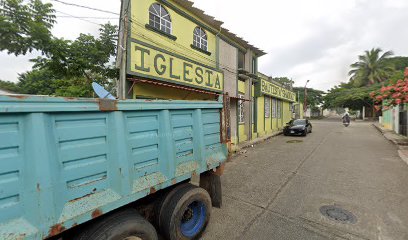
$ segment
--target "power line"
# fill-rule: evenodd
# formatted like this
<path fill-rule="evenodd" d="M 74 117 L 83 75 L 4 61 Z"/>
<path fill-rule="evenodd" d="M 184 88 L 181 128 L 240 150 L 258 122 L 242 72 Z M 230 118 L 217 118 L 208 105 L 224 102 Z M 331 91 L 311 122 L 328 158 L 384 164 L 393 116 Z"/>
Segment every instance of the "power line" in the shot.
<path fill-rule="evenodd" d="M 84 21 L 94 24 L 98 25 L 102 25 L 99 23 L 97 23 L 83 18 L 71 15 L 67 13 L 59 11 L 55 11 L 58 12 L 59 12 L 59 13 L 67 15 L 67 17 L 70 17 L 78 19 Z"/>
<path fill-rule="evenodd" d="M 72 3 L 68 3 L 60 0 L 51 0 L 53 1 L 72 6 L 89 9 L 91 10 L 103 12 L 117 15 L 121 15 L 120 14 L 104 10 L 98 9 L 92 7 L 84 6 Z M 204 57 L 198 54 L 191 51 L 191 49 L 188 49 L 184 46 L 180 44 L 177 43 L 173 44 L 201 58 L 203 58 L 212 63 L 216 64 L 217 62 L 210 58 L 206 57 Z M 100 25 L 102 25 L 97 23 L 96 23 L 83 18 L 83 17 L 74 16 L 60 11 L 56 11 L 67 15 L 70 17 L 75 18 L 95 24 Z M 229 72 L 236 74 L 237 72 L 233 71 L 235 70 L 231 68 L 230 67 L 220 63 L 218 63 L 219 65 L 223 67 L 223 69 Z M 130 22 L 138 25 L 142 27 L 144 27 L 144 25 L 136 20 L 132 19 L 134 16 L 132 15 L 129 19 Z M 154 40 L 147 37 L 143 35 L 137 34 L 138 35 L 143 38 L 150 41 L 155 42 Z M 124 16 L 127 15 L 129 9 L 129 5 L 128 5 L 125 10 Z M 177 52 L 183 56 L 187 56 L 185 55 L 187 54 L 176 51 Z M 136 30 L 135 26 L 130 25 L 133 30 Z M 156 44 L 162 45 L 160 44 L 156 42 Z M 166 46 L 162 46 L 166 48 L 168 47 Z M 171 50 L 174 51 L 174 49 Z"/>
<path fill-rule="evenodd" d="M 89 19 L 107 19 L 117 20 L 120 18 L 116 17 L 111 17 L 113 18 L 105 17 L 94 17 L 78 16 L 57 16 L 55 17 L 62 18 L 74 18 Z"/>
<path fill-rule="evenodd" d="M 59 0 L 50 0 L 53 1 L 58 2 L 63 4 L 77 7 L 84 8 L 96 11 L 112 14 L 116 15 L 120 15 L 120 14 L 113 12 L 99 9 L 91 7 L 66 2 Z M 56 11 L 69 16 L 66 17 L 69 17 L 75 18 L 91 23 L 98 25 L 102 25 L 88 20 L 84 18 L 92 18 L 90 17 L 82 17 L 74 16 L 60 11 Z M 236 74 L 237 72 L 233 71 L 235 70 L 231 68 L 230 67 L 220 63 L 218 63 L 219 65 L 223 67 L 223 69 L 229 72 Z M 201 58 L 203 58 L 210 62 L 215 63 L 217 62 L 212 59 L 207 57 L 204 57 L 196 53 L 192 54 L 195 55 Z M 134 23 L 140 26 L 144 27 L 144 25 L 136 20 L 132 19 L 134 16 L 132 15 L 129 20 L 132 23 Z M 192 53 L 192 51 L 181 44 L 175 43 L 175 45 L 191 53 Z M 154 40 L 147 37 L 143 35 L 137 34 L 141 37 L 151 41 L 154 42 Z M 127 15 L 129 9 L 129 5 L 128 5 L 125 10 L 124 16 Z M 136 28 L 135 27 L 131 25 L 132 30 L 136 30 Z M 186 56 L 184 53 L 179 52 L 179 54 Z M 162 45 L 160 44 L 156 42 L 156 44 Z M 162 47 L 166 47 L 168 46 L 164 46 Z M 173 48 L 172 51 L 174 51 Z M 129 4 L 130 0 L 128 3 Z"/>
<path fill-rule="evenodd" d="M 120 15 L 120 14 L 113 12 L 105 10 L 95 8 L 81 5 L 72 3 L 70 3 L 58 0 L 50 0 L 52 1 L 60 3 L 67 5 L 83 8 L 84 8 L 96 11 L 112 14 L 116 15 Z"/>

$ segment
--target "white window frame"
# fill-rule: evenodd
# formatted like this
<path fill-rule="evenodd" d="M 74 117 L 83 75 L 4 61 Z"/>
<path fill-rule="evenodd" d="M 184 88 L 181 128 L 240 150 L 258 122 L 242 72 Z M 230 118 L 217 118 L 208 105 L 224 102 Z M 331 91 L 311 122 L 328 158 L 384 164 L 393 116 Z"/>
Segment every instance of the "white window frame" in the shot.
<path fill-rule="evenodd" d="M 168 34 L 172 34 L 172 24 L 171 17 L 169 13 L 162 5 L 157 3 L 154 3 L 150 6 L 149 11 L 149 25 L 154 28 L 164 32 Z"/>
<path fill-rule="evenodd" d="M 197 27 L 194 29 L 193 36 L 193 45 L 196 47 L 201 49 L 205 51 L 208 51 L 208 40 L 206 32 L 201 27 Z"/>
<path fill-rule="evenodd" d="M 238 100 L 238 120 L 239 124 L 241 124 L 245 123 L 245 108 L 244 101 L 245 103 L 244 98 L 245 98 L 244 94 L 238 94 L 238 98 L 241 100 Z"/>

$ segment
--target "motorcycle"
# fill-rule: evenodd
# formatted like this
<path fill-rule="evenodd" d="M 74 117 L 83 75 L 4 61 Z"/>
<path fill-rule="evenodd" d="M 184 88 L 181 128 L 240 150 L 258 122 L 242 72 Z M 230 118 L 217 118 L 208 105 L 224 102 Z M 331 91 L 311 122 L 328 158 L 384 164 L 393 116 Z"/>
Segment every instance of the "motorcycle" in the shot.
<path fill-rule="evenodd" d="M 348 116 L 344 116 L 343 119 L 343 124 L 346 128 L 347 127 L 350 125 L 350 117 L 347 115 Z"/>

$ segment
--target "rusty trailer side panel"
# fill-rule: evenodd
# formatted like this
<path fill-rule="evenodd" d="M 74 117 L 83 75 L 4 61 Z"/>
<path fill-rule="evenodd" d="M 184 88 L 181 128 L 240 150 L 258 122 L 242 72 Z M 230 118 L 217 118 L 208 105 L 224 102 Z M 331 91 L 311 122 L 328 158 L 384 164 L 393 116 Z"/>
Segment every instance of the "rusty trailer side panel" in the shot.
<path fill-rule="evenodd" d="M 227 159 L 227 147 L 220 140 L 220 114 L 223 102 L 151 101 L 130 100 L 105 102 L 94 99 L 75 99 L 23 96 L 25 97 L 0 96 L 0 239 L 43 239 L 54 235 L 160 190 L 190 178 L 194 174 L 201 173 L 220 166 Z"/>

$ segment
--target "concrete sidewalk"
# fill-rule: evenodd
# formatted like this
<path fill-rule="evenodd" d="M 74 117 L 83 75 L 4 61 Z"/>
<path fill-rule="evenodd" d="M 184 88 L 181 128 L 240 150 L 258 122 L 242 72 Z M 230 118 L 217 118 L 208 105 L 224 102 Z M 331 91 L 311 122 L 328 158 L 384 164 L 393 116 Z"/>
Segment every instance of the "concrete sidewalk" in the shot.
<path fill-rule="evenodd" d="M 408 164 L 408 137 L 403 136 L 396 133 L 394 131 L 383 128 L 378 122 L 373 123 L 373 125 L 376 129 L 382 133 L 385 138 L 394 144 L 398 147 L 398 153 L 401 158 L 404 162 Z"/>

